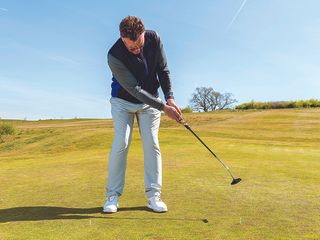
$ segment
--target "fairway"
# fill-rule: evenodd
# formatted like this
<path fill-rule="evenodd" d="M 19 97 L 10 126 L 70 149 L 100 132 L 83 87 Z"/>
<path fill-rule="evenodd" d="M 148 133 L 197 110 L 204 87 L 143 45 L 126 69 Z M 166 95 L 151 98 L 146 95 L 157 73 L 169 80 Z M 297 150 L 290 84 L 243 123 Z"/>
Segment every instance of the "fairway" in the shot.
<path fill-rule="evenodd" d="M 161 214 L 154 213 L 147 210 L 143 179 L 143 151 L 138 129 L 135 124 L 127 165 L 126 183 L 123 196 L 119 199 L 120 208 L 117 214 L 101 214 L 102 208 L 105 198 L 105 187 L 107 175 L 107 161 L 113 138 L 112 120 L 83 119 L 28 121 L 11 121 L 16 128 L 15 136 L 6 138 L 6 142 L 0 145 L 0 240 L 28 239 L 151 239 L 157 240 L 174 239 L 291 239 L 320 239 L 320 108 L 302 109 L 247 111 L 221 111 L 209 113 L 191 113 L 182 115 L 191 127 L 212 150 L 231 167 L 233 174 L 243 179 L 238 185 L 230 186 L 231 178 L 216 159 L 209 153 L 193 135 L 182 126 L 162 116 L 159 138 L 163 161 L 163 182 L 162 197 L 168 206 L 169 212 Z"/>

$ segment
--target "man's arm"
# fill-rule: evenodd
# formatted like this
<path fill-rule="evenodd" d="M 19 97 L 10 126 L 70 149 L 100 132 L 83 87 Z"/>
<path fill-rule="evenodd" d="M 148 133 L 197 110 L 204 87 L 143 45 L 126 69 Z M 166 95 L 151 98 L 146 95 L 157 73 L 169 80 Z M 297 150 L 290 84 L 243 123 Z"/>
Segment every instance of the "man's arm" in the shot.
<path fill-rule="evenodd" d="M 108 64 L 114 76 L 121 86 L 129 93 L 136 98 L 142 102 L 147 104 L 161 111 L 164 109 L 164 103 L 160 100 L 156 98 L 141 88 L 138 84 L 138 82 L 134 76 L 126 67 L 121 61 L 114 57 L 110 54 L 108 54 Z"/>
<path fill-rule="evenodd" d="M 174 107 L 181 116 L 181 111 L 180 109 L 175 102 L 174 99 L 173 93 L 171 87 L 170 72 L 168 68 L 167 61 L 163 45 L 159 37 L 158 38 L 160 50 L 159 57 L 159 62 L 157 72 L 160 84 L 161 87 L 168 105 Z"/>
<path fill-rule="evenodd" d="M 167 60 L 166 55 L 164 50 L 163 45 L 160 39 L 161 38 L 158 38 L 159 42 L 160 51 L 159 55 L 157 72 L 160 84 L 161 87 L 165 97 L 166 102 L 169 99 L 173 99 L 173 93 L 171 87 L 170 72 L 167 64 Z"/>

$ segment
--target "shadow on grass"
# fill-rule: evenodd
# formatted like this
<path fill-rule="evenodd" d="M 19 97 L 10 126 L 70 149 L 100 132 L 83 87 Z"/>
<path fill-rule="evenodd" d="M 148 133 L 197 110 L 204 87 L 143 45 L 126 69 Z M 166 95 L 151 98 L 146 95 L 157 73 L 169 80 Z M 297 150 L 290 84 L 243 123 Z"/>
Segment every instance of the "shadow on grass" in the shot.
<path fill-rule="evenodd" d="M 174 218 L 153 218 L 147 217 L 143 218 L 125 217 L 114 217 L 115 214 L 104 214 L 101 216 L 91 216 L 86 214 L 93 214 L 102 213 L 102 207 L 88 208 L 67 208 L 63 207 L 43 206 L 35 206 L 31 207 L 20 207 L 4 209 L 0 209 L 0 223 L 14 222 L 25 221 L 40 221 L 47 220 L 80 219 L 90 219 L 94 218 L 111 219 L 115 219 L 122 220 L 120 219 L 131 220 L 172 220 L 177 221 L 181 220 L 188 221 L 203 221 L 203 219 L 196 219 Z M 142 211 L 153 212 L 145 206 L 139 206 L 137 207 L 127 207 L 118 209 L 119 212 L 126 211 Z"/>
<path fill-rule="evenodd" d="M 41 206 L 34 206 L 32 207 L 20 207 L 4 209 L 0 209 L 0 223 L 8 222 L 25 221 L 37 221 L 46 220 L 69 219 L 80 219 L 95 218 L 95 216 L 77 215 L 78 214 L 90 214 L 99 213 L 103 210 L 101 207 L 93 208 L 67 208 L 63 207 Z"/>

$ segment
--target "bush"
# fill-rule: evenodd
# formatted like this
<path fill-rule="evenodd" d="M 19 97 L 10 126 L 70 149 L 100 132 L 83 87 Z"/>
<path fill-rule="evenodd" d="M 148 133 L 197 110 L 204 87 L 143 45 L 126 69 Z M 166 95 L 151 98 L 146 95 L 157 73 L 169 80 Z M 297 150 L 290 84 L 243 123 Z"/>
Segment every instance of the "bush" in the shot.
<path fill-rule="evenodd" d="M 184 108 L 180 111 L 183 113 L 192 113 L 193 111 L 191 107 L 188 106 Z"/>
<path fill-rule="evenodd" d="M 253 101 L 246 103 L 241 104 L 237 106 L 236 105 L 236 109 L 244 110 L 249 109 L 274 109 L 293 108 L 303 108 L 320 107 L 320 100 L 314 99 L 309 99 L 311 100 L 306 100 L 288 101 L 284 101 L 264 102 L 257 102 Z"/>
<path fill-rule="evenodd" d="M 0 126 L 0 143 L 3 142 L 4 142 L 3 137 L 7 135 L 13 135 L 15 132 L 15 128 L 10 124 L 6 123 L 2 123 Z"/>

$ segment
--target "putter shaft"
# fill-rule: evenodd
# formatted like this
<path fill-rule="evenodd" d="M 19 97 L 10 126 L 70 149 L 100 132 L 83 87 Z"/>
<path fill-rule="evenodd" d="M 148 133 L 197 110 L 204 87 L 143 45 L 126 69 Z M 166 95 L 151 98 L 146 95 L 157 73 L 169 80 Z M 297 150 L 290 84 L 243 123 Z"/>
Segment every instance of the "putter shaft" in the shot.
<path fill-rule="evenodd" d="M 236 181 L 238 182 L 241 181 L 241 179 L 238 181 L 239 180 L 235 178 L 232 173 L 229 167 L 214 153 L 200 138 L 191 128 L 188 124 L 188 123 L 183 120 L 179 123 L 182 123 L 186 129 L 187 128 L 201 143 L 202 143 L 215 158 L 219 161 L 228 172 L 232 178 L 234 183 Z"/>

